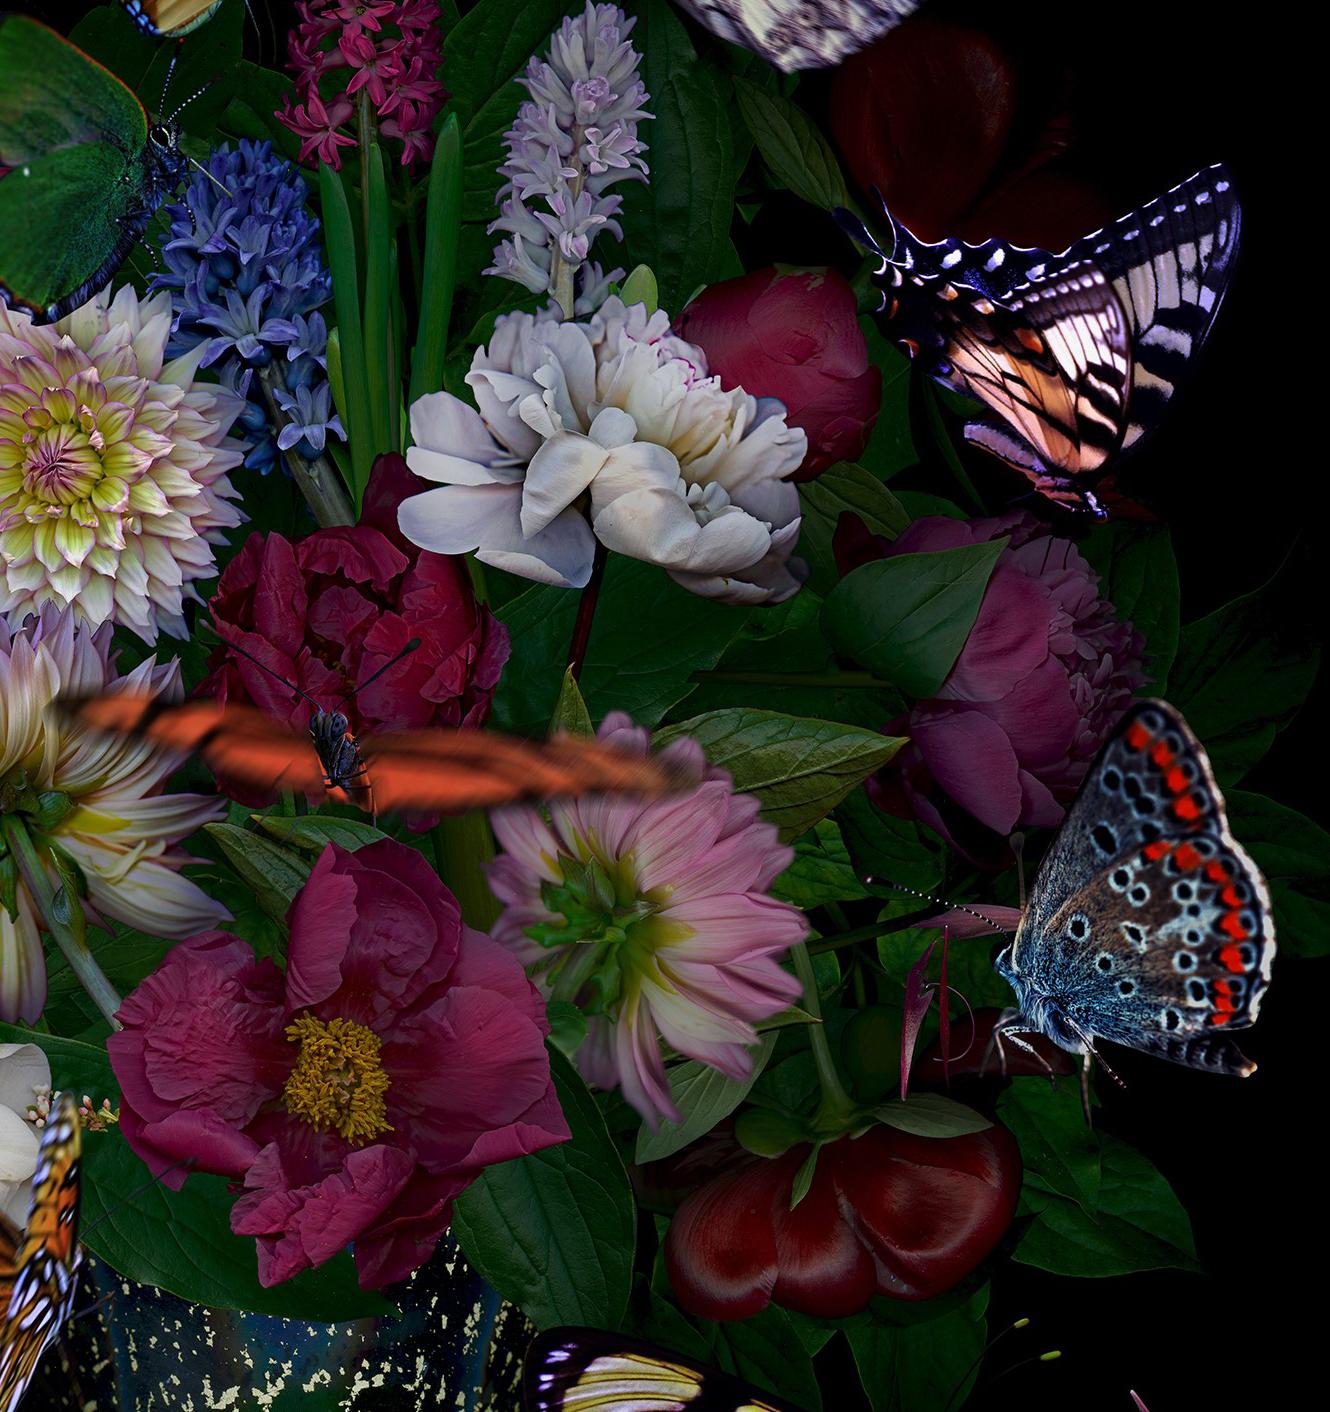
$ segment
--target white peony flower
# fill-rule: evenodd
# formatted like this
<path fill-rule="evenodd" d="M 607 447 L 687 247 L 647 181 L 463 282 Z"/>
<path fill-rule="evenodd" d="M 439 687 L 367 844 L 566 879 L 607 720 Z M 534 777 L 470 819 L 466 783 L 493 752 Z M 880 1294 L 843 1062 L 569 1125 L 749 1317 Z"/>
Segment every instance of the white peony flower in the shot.
<path fill-rule="evenodd" d="M 778 602 L 798 591 L 803 567 L 790 559 L 800 526 L 797 489 L 785 478 L 800 466 L 806 451 L 806 433 L 786 425 L 781 403 L 722 388 L 708 373 L 702 350 L 670 334 L 668 316 L 610 298 L 589 321 L 559 322 L 556 309 L 501 317 L 489 346 L 477 352 L 468 378 L 479 412 L 446 393 L 432 394 L 413 405 L 410 467 L 445 487 L 406 500 L 399 515 L 404 534 L 423 547 L 448 554 L 476 550 L 478 559 L 540 581 L 580 588 L 590 576 L 596 538 L 615 551 L 660 565 L 690 591 L 731 602 Z"/>
<path fill-rule="evenodd" d="M 26 1226 L 31 1200 L 31 1184 L 37 1161 L 39 1136 L 28 1116 L 28 1107 L 35 1104 L 39 1089 L 50 1093 L 51 1075 L 47 1057 L 35 1044 L 0 1044 L 0 1212 L 20 1231 Z"/>

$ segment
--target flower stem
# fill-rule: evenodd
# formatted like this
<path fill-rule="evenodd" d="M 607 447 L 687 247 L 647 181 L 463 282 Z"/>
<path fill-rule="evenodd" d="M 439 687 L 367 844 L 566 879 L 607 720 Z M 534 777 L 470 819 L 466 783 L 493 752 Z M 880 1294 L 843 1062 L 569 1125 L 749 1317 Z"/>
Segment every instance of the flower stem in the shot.
<path fill-rule="evenodd" d="M 598 542 L 596 546 L 590 578 L 581 591 L 576 619 L 567 657 L 567 667 L 575 681 L 580 680 L 588 646 L 601 584 L 605 570 L 608 550 Z"/>
<path fill-rule="evenodd" d="M 10 813 L 0 823 L 6 841 L 17 863 L 25 884 L 37 905 L 38 914 L 52 934 L 73 971 L 114 1031 L 123 1028 L 115 1016 L 122 1003 L 122 999 L 98 964 L 86 942 L 56 916 L 54 891 L 48 874 L 22 820 Z"/>
<path fill-rule="evenodd" d="M 821 1100 L 815 1120 L 830 1119 L 834 1125 L 854 1111 L 856 1106 L 843 1087 L 833 1058 L 824 1025 L 818 1023 L 806 1026 L 821 1091 Z M 803 1007 L 820 1022 L 821 1018 L 820 1000 L 810 952 L 806 943 L 800 942 L 791 948 L 790 953 L 795 971 L 804 988 Z"/>
<path fill-rule="evenodd" d="M 440 877 L 456 897 L 466 924 L 487 933 L 502 911 L 488 885 L 483 866 L 495 856 L 494 839 L 484 810 L 473 810 L 463 814 L 443 817 L 433 832 L 436 866 Z"/>
<path fill-rule="evenodd" d="M 336 470 L 325 456 L 320 456 L 308 462 L 293 445 L 282 453 L 288 469 L 321 527 L 356 524 L 356 517 Z M 259 381 L 274 431 L 278 433 L 289 421 L 276 401 L 274 389 L 282 375 L 270 365 L 260 370 Z"/>
<path fill-rule="evenodd" d="M 934 906 L 884 921 L 878 921 L 840 932 L 813 942 L 809 948 L 813 955 L 822 954 L 882 936 L 916 927 L 929 918 L 937 915 L 938 908 Z"/>

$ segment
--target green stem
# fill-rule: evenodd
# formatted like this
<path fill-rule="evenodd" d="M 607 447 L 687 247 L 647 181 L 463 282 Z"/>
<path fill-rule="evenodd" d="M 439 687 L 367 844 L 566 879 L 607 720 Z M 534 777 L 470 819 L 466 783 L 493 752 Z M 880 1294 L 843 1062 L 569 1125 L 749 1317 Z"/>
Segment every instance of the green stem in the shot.
<path fill-rule="evenodd" d="M 937 915 L 939 909 L 935 906 L 888 920 L 871 923 L 821 938 L 811 943 L 809 949 L 813 955 L 822 954 L 882 936 L 916 927 L 929 918 Z"/>
<path fill-rule="evenodd" d="M 356 518 L 337 472 L 327 458 L 322 456 L 308 462 L 293 445 L 282 453 L 287 467 L 320 526 L 324 528 L 340 525 L 354 525 Z M 259 381 L 275 436 L 290 422 L 276 401 L 275 388 L 282 375 L 271 365 L 260 370 Z"/>
<path fill-rule="evenodd" d="M 890 684 L 867 672 L 798 673 L 758 672 L 734 670 L 698 670 L 689 679 L 694 682 L 759 686 L 763 685 L 839 689 L 888 689 Z"/>
<path fill-rule="evenodd" d="M 1 820 L 4 837 L 16 861 L 27 888 L 37 905 L 38 914 L 54 937 L 69 965 L 113 1030 L 119 1031 L 122 1027 L 115 1016 L 122 1003 L 122 999 L 98 964 L 86 942 L 56 916 L 54 891 L 48 874 L 22 820 L 11 813 Z"/>
<path fill-rule="evenodd" d="M 474 810 L 462 815 L 445 816 L 434 830 L 434 848 L 439 875 L 457 898 L 464 920 L 478 930 L 488 932 L 502 910 L 488 887 L 483 865 L 495 857 L 495 847 L 487 816 L 483 810 Z"/>
<path fill-rule="evenodd" d="M 821 1120 L 830 1120 L 834 1127 L 857 1107 L 843 1087 L 833 1058 L 824 1025 L 817 1023 L 806 1026 L 821 1091 L 821 1101 L 814 1121 L 816 1126 Z M 806 1011 L 821 1022 L 821 1007 L 811 956 L 807 945 L 801 942 L 791 948 L 790 955 L 797 975 L 804 988 L 803 1004 Z"/>
<path fill-rule="evenodd" d="M 439 134 L 431 166 L 426 202 L 424 263 L 421 275 L 420 315 L 411 367 L 409 405 L 424 395 L 443 389 L 449 325 L 456 277 L 457 254 L 461 228 L 462 176 L 461 137 L 457 114 L 451 114 Z"/>

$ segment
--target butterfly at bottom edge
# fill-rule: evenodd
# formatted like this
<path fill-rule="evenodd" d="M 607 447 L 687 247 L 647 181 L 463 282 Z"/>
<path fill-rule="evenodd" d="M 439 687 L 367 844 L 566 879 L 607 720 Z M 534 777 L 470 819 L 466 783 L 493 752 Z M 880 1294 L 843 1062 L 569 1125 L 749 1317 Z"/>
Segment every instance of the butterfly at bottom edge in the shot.
<path fill-rule="evenodd" d="M 1255 1023 L 1277 946 L 1268 887 L 1258 867 L 1230 832 L 1223 798 L 1205 751 L 1177 711 L 1162 700 L 1141 700 L 1122 716 L 1093 764 L 1037 872 L 1020 927 L 993 964 L 1016 992 L 1018 1013 L 998 1026 L 1007 1033 L 1038 1032 L 1073 1054 L 1094 1054 L 1098 1038 L 1196 1069 L 1246 1076 L 1256 1069 L 1229 1036 Z"/>
<path fill-rule="evenodd" d="M 21 1233 L 0 1217 L 0 1412 L 13 1412 L 22 1401 L 43 1354 L 58 1337 L 71 1316 L 81 1255 L 78 1240 L 81 1141 L 80 1120 L 75 1099 L 68 1093 L 56 1095 L 39 1143 L 27 1228 Z"/>
<path fill-rule="evenodd" d="M 146 693 L 126 692 L 80 698 L 66 695 L 56 704 L 63 713 L 96 730 L 147 739 L 168 749 L 196 753 L 221 777 L 267 789 L 326 794 L 333 801 L 355 803 L 371 812 L 458 810 L 602 792 L 660 795 L 692 784 L 658 758 L 632 755 L 592 737 L 561 736 L 545 741 L 528 741 L 476 728 L 435 728 L 355 737 L 343 712 L 314 710 L 307 737 L 257 708 L 202 698 L 176 702 Z"/>
<path fill-rule="evenodd" d="M 593 1329 L 566 1327 L 545 1331 L 534 1338 L 525 1358 L 523 1387 L 526 1412 L 805 1412 L 785 1399 L 645 1341 Z"/>
<path fill-rule="evenodd" d="M 1214 322 L 1236 265 L 1242 214 L 1228 170 L 1217 164 L 1202 170 L 1149 203 L 1056 253 L 991 239 L 975 246 L 958 239 L 922 242 L 882 208 L 889 232 L 880 243 L 849 211 L 837 213 L 850 236 L 879 257 L 884 329 L 945 386 L 980 401 L 997 420 L 967 423 L 965 438 L 1024 474 L 1039 492 L 1052 501 L 1104 514 L 1094 490 L 1116 460 L 1156 427 Z"/>

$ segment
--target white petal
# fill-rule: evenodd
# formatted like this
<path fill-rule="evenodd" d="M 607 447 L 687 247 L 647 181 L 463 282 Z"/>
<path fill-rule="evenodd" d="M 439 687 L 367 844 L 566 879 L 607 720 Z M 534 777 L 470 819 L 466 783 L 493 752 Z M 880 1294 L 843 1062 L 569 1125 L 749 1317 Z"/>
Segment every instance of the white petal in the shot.
<path fill-rule="evenodd" d="M 629 414 L 616 407 L 605 407 L 597 414 L 589 429 L 588 435 L 601 446 L 609 449 L 632 444 L 637 438 L 637 425 Z"/>
<path fill-rule="evenodd" d="M 51 1088 L 51 1077 L 49 1063 L 43 1051 L 35 1045 L 27 1043 L 17 1044 L 0 1044 L 0 1106 L 23 1113 L 34 1098 L 34 1090 L 38 1087 Z"/>
<path fill-rule="evenodd" d="M 677 492 L 652 488 L 632 491 L 620 496 L 594 518 L 596 536 L 610 549 L 669 568 L 701 573 L 736 572 L 765 556 L 771 538 L 765 526 L 742 511 L 732 508 L 700 527 L 691 509 Z"/>
<path fill-rule="evenodd" d="M 400 504 L 398 514 L 399 527 L 409 540 L 423 548 L 443 554 L 461 554 L 487 545 L 495 534 L 506 536 L 508 523 L 516 520 L 521 500 L 521 487 L 494 484 L 478 486 L 450 486 L 409 497 Z"/>
<path fill-rule="evenodd" d="M 581 588 L 589 582 L 595 549 L 595 539 L 587 522 L 576 510 L 568 509 L 535 535 L 523 536 L 518 525 L 512 540 L 506 545 L 488 544 L 476 553 L 480 561 L 536 581 L 562 587 Z"/>
<path fill-rule="evenodd" d="M 605 464 L 608 453 L 588 437 L 572 432 L 558 432 L 541 446 L 528 466 L 522 497 L 521 528 L 528 536 L 542 529 L 567 508 L 592 482 Z"/>
<path fill-rule="evenodd" d="M 611 501 L 627 493 L 643 489 L 659 489 L 677 497 L 677 487 L 680 476 L 678 459 L 667 448 L 651 442 L 635 442 L 630 445 L 615 448 L 591 486 L 593 520 Z M 608 408 L 597 420 L 608 415 Z"/>
<path fill-rule="evenodd" d="M 406 456 L 408 466 L 416 474 L 425 479 L 445 484 L 468 485 L 503 484 L 520 483 L 523 473 L 521 467 L 493 467 L 485 463 L 418 447 L 408 448 Z"/>
<path fill-rule="evenodd" d="M 412 404 L 410 411 L 411 438 L 417 447 L 476 462 L 489 463 L 500 451 L 482 419 L 475 409 L 448 393 L 439 392 L 425 395 Z"/>
<path fill-rule="evenodd" d="M 36 1164 L 38 1141 L 35 1130 L 25 1119 L 8 1107 L 0 1107 L 0 1182 L 24 1182 L 32 1177 Z M 34 1101 L 29 1094 L 27 1102 Z"/>

